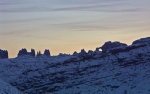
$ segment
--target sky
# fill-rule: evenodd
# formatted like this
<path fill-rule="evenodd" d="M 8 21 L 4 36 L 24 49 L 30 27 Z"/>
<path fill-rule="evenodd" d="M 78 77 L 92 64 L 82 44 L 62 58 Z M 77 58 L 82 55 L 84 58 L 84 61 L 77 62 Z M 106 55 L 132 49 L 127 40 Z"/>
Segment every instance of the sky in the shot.
<path fill-rule="evenodd" d="M 7 50 L 9 51 L 9 57 L 16 57 L 18 52 L 22 48 L 27 48 L 28 52 L 33 47 L 36 51 L 41 50 L 43 53 L 44 49 L 50 49 L 52 55 L 56 55 L 59 53 L 66 53 L 71 54 L 75 51 L 79 52 L 83 47 L 86 51 L 89 50 L 93 50 L 97 47 L 101 46 L 107 41 L 119 41 L 130 45 L 134 40 L 144 37 L 150 36 L 150 0 L 0 0 L 0 49 Z"/>

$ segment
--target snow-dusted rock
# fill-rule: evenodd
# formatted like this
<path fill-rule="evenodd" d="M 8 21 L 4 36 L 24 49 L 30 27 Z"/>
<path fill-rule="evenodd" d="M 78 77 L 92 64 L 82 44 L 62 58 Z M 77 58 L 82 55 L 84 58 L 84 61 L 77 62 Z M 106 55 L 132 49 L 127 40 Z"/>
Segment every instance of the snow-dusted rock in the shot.
<path fill-rule="evenodd" d="M 150 56 L 150 52 L 149 45 L 144 44 L 137 44 L 139 45 L 121 46 L 110 49 L 108 53 L 104 53 L 98 50 L 86 52 L 83 50 L 75 55 L 64 55 L 54 56 L 48 57 L 43 55 L 38 57 L 33 58 L 24 56 L 24 58 L 6 59 L 0 59 L 0 77 L 10 84 L 15 87 L 19 90 L 26 94 L 150 94 Z"/>
<path fill-rule="evenodd" d="M 6 82 L 1 79 L 0 80 L 0 94 L 24 94 L 22 93 L 18 90 Z"/>

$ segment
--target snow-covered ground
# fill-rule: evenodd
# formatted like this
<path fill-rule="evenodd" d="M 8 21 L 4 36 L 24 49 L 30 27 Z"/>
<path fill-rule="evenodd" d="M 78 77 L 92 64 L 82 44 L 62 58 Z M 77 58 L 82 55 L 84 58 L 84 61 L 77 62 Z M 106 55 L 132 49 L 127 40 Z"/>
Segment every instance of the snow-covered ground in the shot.
<path fill-rule="evenodd" d="M 0 94 L 23 94 L 15 88 L 13 87 L 9 84 L 1 79 L 0 80 Z"/>
<path fill-rule="evenodd" d="M 149 47 L 150 43 L 146 42 L 148 44 L 140 44 L 138 40 L 138 44 L 134 44 L 126 47 L 119 47 L 111 49 L 109 52 L 100 54 L 101 52 L 98 53 L 92 56 L 88 56 L 87 54 L 72 55 L 60 56 L 50 56 L 52 57 L 40 56 L 35 58 L 27 56 L 20 57 L 12 59 L 0 59 L 0 77 L 7 82 L 21 91 L 26 94 L 150 94 L 150 51 Z"/>

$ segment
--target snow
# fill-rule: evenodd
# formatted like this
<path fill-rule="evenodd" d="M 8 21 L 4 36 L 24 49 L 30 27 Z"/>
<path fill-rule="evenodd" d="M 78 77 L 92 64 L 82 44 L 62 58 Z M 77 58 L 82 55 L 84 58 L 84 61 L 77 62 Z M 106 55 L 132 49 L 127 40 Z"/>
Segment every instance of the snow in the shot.
<path fill-rule="evenodd" d="M 40 56 L 33 58 L 34 57 L 25 56 L 12 59 L 0 59 L 0 75 L 1 79 L 3 79 L 8 83 L 15 87 L 19 90 L 26 94 L 150 94 L 150 52 L 149 45 L 139 46 L 142 44 L 134 44 L 135 48 L 127 51 L 123 51 L 116 54 L 107 53 L 103 56 L 101 52 L 93 53 L 97 55 L 92 57 L 83 59 L 83 57 L 79 57 L 76 55 L 65 55 L 46 57 L 48 56 Z M 126 49 L 126 47 L 121 47 L 117 48 L 110 49 L 112 50 L 119 49 Z M 87 56 L 86 52 L 86 54 L 82 56 Z M 133 45 L 127 46 L 132 47 Z M 16 94 L 18 93 L 13 93 Z"/>
<path fill-rule="evenodd" d="M 23 94 L 15 88 L 13 87 L 12 86 L 1 79 L 0 80 L 0 94 Z"/>

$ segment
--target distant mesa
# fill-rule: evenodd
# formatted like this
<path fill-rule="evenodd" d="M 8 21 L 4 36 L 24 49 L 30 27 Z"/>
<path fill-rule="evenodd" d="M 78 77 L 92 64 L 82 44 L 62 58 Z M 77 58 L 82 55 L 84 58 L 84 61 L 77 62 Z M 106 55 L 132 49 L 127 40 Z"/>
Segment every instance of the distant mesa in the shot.
<path fill-rule="evenodd" d="M 40 50 L 39 52 L 38 50 L 37 55 L 37 56 L 41 56 L 42 55 Z"/>
<path fill-rule="evenodd" d="M 97 56 L 95 55 L 101 56 L 101 51 L 99 51 L 99 47 L 98 49 L 97 47 L 95 51 L 89 50 L 87 53 L 83 48 L 78 54 L 76 51 L 71 55 L 76 56 L 82 58 L 89 58 Z"/>
<path fill-rule="evenodd" d="M 35 50 L 33 49 L 31 49 L 31 56 L 35 57 Z"/>
<path fill-rule="evenodd" d="M 109 41 L 104 43 L 101 47 L 97 47 L 94 51 L 90 50 L 87 52 L 83 49 L 81 49 L 81 51 L 79 53 L 75 51 L 72 55 L 73 56 L 78 57 L 83 59 L 87 58 L 85 59 L 95 58 L 107 55 L 107 53 L 110 54 L 116 54 L 120 52 L 125 52 L 139 47 L 148 46 L 148 49 L 150 49 L 150 37 L 145 37 L 147 38 L 143 38 L 133 41 L 132 45 L 130 45 L 128 46 L 127 44 L 116 41 L 114 42 Z M 34 48 L 33 50 L 32 48 L 30 52 L 28 52 L 26 48 L 22 48 L 24 49 L 19 50 L 18 55 L 17 57 L 28 56 L 34 57 L 45 56 L 51 56 L 50 50 L 49 49 L 45 49 L 44 53 L 41 53 L 41 51 L 38 51 L 36 55 Z M 8 51 L 6 50 L 1 50 L 0 48 L 0 59 L 7 58 L 8 58 Z M 57 56 L 68 56 L 71 54 L 65 54 L 61 53 Z"/>
<path fill-rule="evenodd" d="M 24 48 L 20 50 L 18 54 L 18 57 L 26 55 L 35 57 L 35 50 L 33 49 L 31 49 L 31 52 L 26 52 L 28 51 Z"/>
<path fill-rule="evenodd" d="M 0 48 L 0 58 L 3 59 L 8 58 L 8 51 L 6 50 L 1 50 Z"/>
<path fill-rule="evenodd" d="M 70 54 L 63 53 L 58 53 L 60 54 L 57 56 L 61 56 L 61 57 L 65 56 L 69 56 Z"/>
<path fill-rule="evenodd" d="M 107 43 L 106 41 L 102 47 L 99 47 L 103 50 L 101 51 L 107 51 L 114 48 L 121 47 L 126 47 L 128 45 L 123 43 L 122 43 L 115 41 L 117 42 L 113 42 L 109 41 Z"/>
<path fill-rule="evenodd" d="M 45 55 L 46 56 L 50 56 L 50 51 L 47 49 L 46 48 L 43 55 L 41 52 L 42 51 L 38 51 L 36 56 L 35 51 L 34 49 L 31 49 L 31 52 L 29 52 L 24 48 L 20 50 L 18 54 L 18 57 L 23 56 L 33 56 L 33 57 Z"/>
<path fill-rule="evenodd" d="M 44 56 L 42 55 L 47 56 L 51 56 L 50 51 L 47 49 L 45 49 L 44 54 L 40 53 L 42 52 L 40 51 L 37 52 L 37 56 Z"/>
<path fill-rule="evenodd" d="M 45 48 L 44 55 L 49 56 L 50 56 L 50 52 L 47 48 L 46 50 Z"/>
<path fill-rule="evenodd" d="M 150 45 L 150 37 L 145 37 L 147 38 L 143 38 L 133 41 L 132 45 L 137 44 L 145 44 L 149 43 Z"/>

